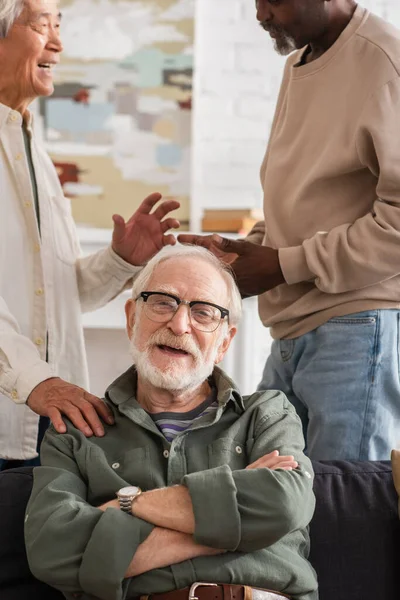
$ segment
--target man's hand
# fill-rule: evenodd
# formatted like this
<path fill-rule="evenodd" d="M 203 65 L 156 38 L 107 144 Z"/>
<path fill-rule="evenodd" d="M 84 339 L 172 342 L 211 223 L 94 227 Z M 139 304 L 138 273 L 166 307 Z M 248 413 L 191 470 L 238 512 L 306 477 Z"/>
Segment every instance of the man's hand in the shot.
<path fill-rule="evenodd" d="M 268 468 L 272 470 L 282 469 L 285 470 L 292 470 L 298 468 L 298 462 L 294 460 L 294 456 L 280 456 L 277 450 L 263 456 L 256 461 L 247 466 L 246 469 Z"/>
<path fill-rule="evenodd" d="M 147 197 L 129 220 L 126 223 L 121 215 L 113 215 L 114 227 L 112 239 L 112 248 L 122 259 L 136 266 L 141 266 L 151 259 L 157 252 L 167 245 L 174 245 L 177 239 L 171 234 L 165 235 L 168 230 L 179 228 L 180 224 L 177 219 L 169 218 L 164 219 L 170 212 L 180 207 L 179 201 L 171 200 L 163 201 L 153 213 L 150 212 L 161 198 L 161 194 L 155 193 Z"/>
<path fill-rule="evenodd" d="M 42 416 L 48 416 L 58 433 L 66 433 L 66 426 L 62 419 L 62 415 L 66 416 L 74 425 L 78 429 L 88 437 L 94 434 L 99 437 L 104 436 L 104 428 L 98 416 L 99 414 L 103 420 L 109 424 L 113 424 L 114 420 L 111 412 L 103 401 L 82 389 L 59 378 L 50 378 L 36 386 L 27 399 L 27 405 L 36 413 Z"/>
<path fill-rule="evenodd" d="M 211 236 L 199 236 L 187 234 L 182 234 L 178 236 L 178 242 L 200 245 L 208 249 L 223 262 L 231 265 L 240 291 L 243 297 L 257 296 L 285 282 L 279 261 L 278 251 L 270 248 L 242 240 L 231 240 L 215 234 Z"/>
<path fill-rule="evenodd" d="M 218 241 L 222 239 L 221 237 L 215 234 L 209 235 L 179 234 L 177 239 L 182 244 L 190 244 L 204 247 L 210 251 L 225 264 L 232 264 L 238 257 L 238 253 L 229 253 L 219 246 Z"/>

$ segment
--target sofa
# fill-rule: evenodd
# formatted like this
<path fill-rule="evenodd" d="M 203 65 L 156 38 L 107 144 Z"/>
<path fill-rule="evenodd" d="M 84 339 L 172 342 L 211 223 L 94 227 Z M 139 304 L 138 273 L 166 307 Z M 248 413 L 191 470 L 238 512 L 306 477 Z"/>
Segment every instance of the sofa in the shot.
<path fill-rule="evenodd" d="M 310 560 L 317 572 L 320 586 L 320 600 L 400 600 L 400 522 L 398 512 L 398 499 L 394 485 L 390 462 L 333 462 L 314 462 L 315 478 L 314 488 L 317 500 L 316 512 L 310 526 L 311 544 Z M 62 600 L 65 596 L 34 578 L 29 570 L 24 548 L 23 528 L 25 507 L 32 487 L 32 468 L 20 468 L 0 473 L 0 600 Z"/>

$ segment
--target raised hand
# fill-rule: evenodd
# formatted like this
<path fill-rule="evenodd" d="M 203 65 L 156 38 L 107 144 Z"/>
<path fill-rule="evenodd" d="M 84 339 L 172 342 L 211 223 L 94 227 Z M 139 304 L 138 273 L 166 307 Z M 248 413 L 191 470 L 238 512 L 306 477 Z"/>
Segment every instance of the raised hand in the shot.
<path fill-rule="evenodd" d="M 162 197 L 158 192 L 147 197 L 127 222 L 119 215 L 113 215 L 114 227 L 112 239 L 112 248 L 121 258 L 133 265 L 140 266 L 144 264 L 166 245 L 175 245 L 176 239 L 172 234 L 166 235 L 167 230 L 179 228 L 180 224 L 176 218 L 165 218 L 170 212 L 180 207 L 179 201 L 171 200 L 165 200 L 152 212 L 152 210 Z"/>

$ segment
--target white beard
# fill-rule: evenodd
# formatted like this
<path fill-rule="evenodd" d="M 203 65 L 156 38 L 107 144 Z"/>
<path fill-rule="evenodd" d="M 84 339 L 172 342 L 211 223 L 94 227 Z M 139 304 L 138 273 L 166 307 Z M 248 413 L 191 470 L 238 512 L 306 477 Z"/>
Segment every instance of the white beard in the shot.
<path fill-rule="evenodd" d="M 163 389 L 172 392 L 180 392 L 195 389 L 202 385 L 212 373 L 214 368 L 216 358 L 219 348 L 219 338 L 210 357 L 206 361 L 202 356 L 201 352 L 193 340 L 185 339 L 175 336 L 166 329 L 160 330 L 151 336 L 145 348 L 141 350 L 136 346 L 137 328 L 135 324 L 130 344 L 130 354 L 139 376 L 158 389 Z M 158 344 L 171 345 L 189 352 L 192 356 L 193 364 L 192 368 L 183 368 L 171 358 L 171 363 L 166 370 L 162 370 L 155 366 L 151 361 L 150 349 Z"/>

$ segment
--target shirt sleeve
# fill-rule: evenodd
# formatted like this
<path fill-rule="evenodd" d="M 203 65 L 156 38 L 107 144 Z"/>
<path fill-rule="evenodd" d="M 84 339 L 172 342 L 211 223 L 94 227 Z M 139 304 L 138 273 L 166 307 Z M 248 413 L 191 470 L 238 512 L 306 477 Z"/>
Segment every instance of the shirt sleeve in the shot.
<path fill-rule="evenodd" d="M 65 593 L 75 593 L 84 592 L 101 600 L 124 600 L 129 580 L 124 580 L 124 575 L 139 545 L 146 539 L 153 529 L 153 525 L 114 508 L 109 508 L 104 512 L 89 504 L 86 499 L 88 494 L 87 485 L 80 472 L 73 456 L 73 440 L 68 435 L 60 436 L 49 429 L 41 448 L 42 467 L 34 469 L 34 483 L 25 518 L 25 537 L 28 562 L 34 576 Z"/>
<path fill-rule="evenodd" d="M 134 266 L 128 263 L 117 255 L 110 246 L 91 255 L 78 258 L 76 265 L 76 269 L 79 293 L 82 311 L 87 312 L 100 308 L 116 297 L 123 291 L 132 286 L 133 279 L 143 268 L 139 266 Z"/>
<path fill-rule="evenodd" d="M 254 243 L 258 245 L 262 245 L 265 235 L 265 221 L 261 221 L 256 223 L 248 234 L 245 239 L 246 241 Z"/>
<path fill-rule="evenodd" d="M 355 142 L 360 164 L 371 172 L 371 185 L 376 180 L 376 199 L 371 205 L 370 212 L 352 223 L 345 223 L 327 232 L 318 233 L 299 246 L 280 249 L 279 254 L 280 263 L 286 282 L 292 284 L 312 280 L 321 291 L 329 293 L 340 293 L 360 289 L 383 282 L 400 274 L 400 263 L 398 259 L 398 250 L 400 246 L 400 145 L 399 141 L 400 121 L 400 77 L 396 78 L 385 85 L 368 100 L 360 115 Z"/>
<path fill-rule="evenodd" d="M 313 490 L 313 473 L 310 460 L 303 454 L 304 442 L 301 423 L 293 408 L 282 394 L 277 392 L 273 399 L 268 391 L 268 405 L 274 407 L 267 416 L 259 417 L 255 438 L 249 441 L 249 465 L 272 450 L 279 450 L 281 455 L 293 455 L 300 465 L 294 471 L 272 470 L 265 468 L 233 471 L 226 465 L 185 476 L 182 483 L 188 487 L 192 502 L 195 518 L 195 531 L 194 538 L 197 543 L 230 551 L 252 552 L 270 546 L 292 531 L 306 527 L 311 520 L 315 506 Z"/>
<path fill-rule="evenodd" d="M 22 334 L 17 321 L 10 311 L 4 299 L 0 297 L 0 391 L 18 404 L 25 403 L 31 392 L 38 384 L 54 375 L 49 365 L 41 358 L 37 348 L 31 340 Z"/>

